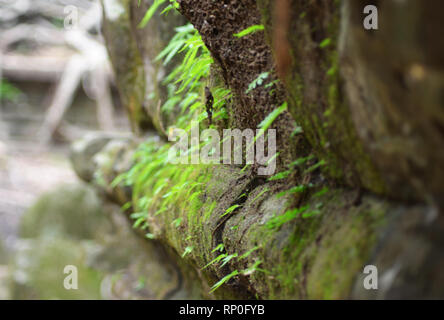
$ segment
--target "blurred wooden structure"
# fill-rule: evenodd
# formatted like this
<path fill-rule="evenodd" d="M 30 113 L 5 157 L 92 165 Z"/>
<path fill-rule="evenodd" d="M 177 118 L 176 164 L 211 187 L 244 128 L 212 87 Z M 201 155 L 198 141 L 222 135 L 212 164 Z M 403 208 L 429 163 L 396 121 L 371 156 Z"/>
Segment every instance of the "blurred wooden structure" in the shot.
<path fill-rule="evenodd" d="M 102 12 L 99 2 L 82 0 L 72 0 L 68 1 L 56 0 L 22 0 L 18 1 L 0 0 L 0 78 L 4 78 L 19 81 L 51 82 L 55 84 L 55 89 L 50 98 L 50 104 L 46 113 L 44 122 L 39 133 L 39 140 L 47 144 L 60 125 L 64 115 L 70 106 L 78 88 L 81 83 L 85 92 L 90 98 L 96 101 L 98 122 L 102 130 L 110 130 L 114 129 L 113 108 L 110 86 L 112 79 L 112 72 L 108 62 L 108 56 L 100 35 L 100 27 Z M 27 43 L 29 47 L 24 50 L 19 47 L 22 43 Z M 55 21 L 64 25 L 59 26 Z"/>

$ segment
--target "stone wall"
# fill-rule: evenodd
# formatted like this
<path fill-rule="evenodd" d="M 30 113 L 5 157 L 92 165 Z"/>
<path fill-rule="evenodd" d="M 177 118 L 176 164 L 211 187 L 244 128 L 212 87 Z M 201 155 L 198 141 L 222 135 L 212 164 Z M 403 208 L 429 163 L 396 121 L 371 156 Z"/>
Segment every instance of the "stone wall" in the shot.
<path fill-rule="evenodd" d="M 218 298 L 306 299 L 317 298 L 443 298 L 442 279 L 439 273 L 444 261 L 440 250 L 444 241 L 442 208 L 443 190 L 442 132 L 440 125 L 444 116 L 442 96 L 442 44 L 438 39 L 442 21 L 436 13 L 444 9 L 439 1 L 375 2 L 381 9 L 380 31 L 366 31 L 362 26 L 364 1 L 265 0 L 245 1 L 180 0 L 179 12 L 197 29 L 215 61 L 214 75 L 234 94 L 228 122 L 231 127 L 254 128 L 275 108 L 287 100 L 290 112 L 282 114 L 272 125 L 278 132 L 278 147 L 282 154 L 279 169 L 302 156 L 310 155 L 323 164 L 319 170 L 297 170 L 288 180 L 272 181 L 256 175 L 255 171 L 226 166 L 197 168 L 190 178 L 204 182 L 198 201 L 172 203 L 170 210 L 157 215 L 154 207 L 148 209 L 150 236 L 172 253 L 183 277 L 199 282 L 204 296 Z M 146 34 L 135 27 L 150 1 L 143 1 L 142 9 L 127 1 L 121 1 L 126 32 L 113 32 L 109 16 L 105 24 L 105 35 L 122 94 L 127 95 L 137 89 L 138 105 L 149 102 L 146 97 L 151 93 L 160 97 L 156 90 L 157 77 L 127 77 L 136 63 L 141 73 L 151 70 L 153 56 L 161 47 L 159 38 L 163 25 L 154 20 Z M 85 177 L 81 168 L 88 164 L 93 172 L 102 178 L 95 186 L 120 205 L 132 201 L 132 188 L 111 183 L 134 164 L 131 156 L 140 141 L 112 140 L 82 158 L 87 146 L 74 151 L 74 166 L 81 177 Z M 380 275 L 380 290 L 373 292 L 362 289 L 362 271 L 366 264 L 376 264 Z M 260 87 L 251 94 L 245 92 L 251 82 L 264 72 L 270 72 L 274 84 L 273 95 Z M 218 254 L 213 248 L 223 243 L 225 253 L 240 256 L 251 251 L 247 258 L 231 260 L 221 268 L 216 264 L 209 264 Z M 289 205 L 307 211 L 281 225 L 269 227 L 275 217 L 286 217 Z M 308 193 L 279 195 L 284 189 L 301 184 L 312 185 L 312 190 Z M 264 30 L 238 39 L 232 34 L 259 23 L 264 23 Z M 231 273 L 231 280 L 210 295 L 207 288 Z M 161 136 L 169 124 L 161 124 L 148 106 L 148 114 Z M 224 217 L 224 212 L 234 205 L 238 206 L 234 214 Z M 248 267 L 260 265 L 260 271 L 248 272 Z M 150 138 L 151 143 L 160 147 L 164 142 Z M 123 49 L 123 60 L 112 52 Z M 169 14 L 170 23 L 176 22 L 176 16 Z M 127 46 L 116 45 L 120 41 L 132 43 Z M 144 195 L 150 197 L 166 195 L 161 193 Z"/>

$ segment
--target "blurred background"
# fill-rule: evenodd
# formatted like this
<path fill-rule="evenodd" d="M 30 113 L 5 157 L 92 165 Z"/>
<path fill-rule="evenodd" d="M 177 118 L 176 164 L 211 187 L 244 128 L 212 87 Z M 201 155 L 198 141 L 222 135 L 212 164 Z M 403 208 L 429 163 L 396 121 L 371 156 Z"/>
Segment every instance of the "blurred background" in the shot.
<path fill-rule="evenodd" d="M 79 137 L 100 132 L 118 132 L 123 135 L 131 131 L 113 83 L 113 76 L 100 32 L 102 10 L 98 1 L 76 0 L 0 0 L 0 299 L 26 299 L 149 298 L 150 294 L 144 289 L 143 268 L 150 266 L 141 250 L 135 255 L 131 249 L 142 245 L 133 235 L 125 219 L 119 221 L 118 208 L 105 211 L 117 213 L 110 220 L 117 219 L 115 226 L 103 213 L 103 204 L 95 192 L 79 182 L 69 164 L 68 156 L 70 143 Z M 62 287 L 64 265 L 76 265 L 82 277 L 82 287 L 70 292 Z M 109 249 L 114 253 L 107 256 Z"/>

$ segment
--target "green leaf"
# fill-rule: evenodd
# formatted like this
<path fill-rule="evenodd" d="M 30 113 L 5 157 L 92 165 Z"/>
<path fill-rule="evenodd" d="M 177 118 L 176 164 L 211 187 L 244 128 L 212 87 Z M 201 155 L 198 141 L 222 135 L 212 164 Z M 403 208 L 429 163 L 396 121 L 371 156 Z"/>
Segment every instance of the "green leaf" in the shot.
<path fill-rule="evenodd" d="M 325 194 L 329 191 L 329 188 L 327 187 L 325 187 L 313 195 L 314 198 L 319 197 Z"/>
<path fill-rule="evenodd" d="M 132 203 L 130 201 L 128 202 L 126 202 L 121 208 L 122 211 L 125 211 L 129 209 L 130 207 L 131 209 Z"/>
<path fill-rule="evenodd" d="M 3 99 L 8 100 L 12 102 L 16 102 L 18 97 L 19 97 L 22 92 L 17 88 L 4 80 L 0 79 L 0 99 Z"/>
<path fill-rule="evenodd" d="M 291 188 L 291 189 L 281 192 L 277 195 L 277 198 L 280 198 L 288 194 L 301 193 L 303 193 L 306 189 L 307 191 L 307 186 L 303 185 L 299 185 L 301 186 L 296 186 Z"/>
<path fill-rule="evenodd" d="M 248 88 L 245 93 L 247 94 L 249 93 L 257 87 L 263 84 L 264 80 L 268 78 L 269 74 L 269 72 L 263 72 L 254 80 L 250 83 Z"/>
<path fill-rule="evenodd" d="M 222 279 L 212 286 L 210 293 L 214 292 L 216 290 L 225 283 L 229 281 L 232 278 L 238 275 L 239 273 L 239 271 L 238 270 L 234 270 L 233 272 L 222 278 Z"/>
<path fill-rule="evenodd" d="M 133 226 L 134 229 L 139 227 L 142 223 L 146 221 L 147 220 L 143 217 L 138 218 L 134 223 Z"/>
<path fill-rule="evenodd" d="M 147 11 L 141 22 L 139 23 L 138 28 L 144 28 L 146 25 L 150 20 L 159 7 L 161 5 L 165 2 L 167 1 L 165 0 L 155 0 L 153 4 Z"/>
<path fill-rule="evenodd" d="M 273 111 L 259 124 L 259 128 L 263 129 L 265 131 L 269 128 L 279 115 L 280 115 L 285 111 L 287 110 L 287 102 L 284 102 L 281 106 Z"/>
<path fill-rule="evenodd" d="M 252 203 L 252 204 L 264 194 L 270 190 L 267 186 L 266 188 L 265 188 L 253 199 L 251 203 Z"/>
<path fill-rule="evenodd" d="M 161 15 L 166 14 L 170 11 L 176 8 L 173 4 L 169 4 L 161 13 Z"/>
<path fill-rule="evenodd" d="M 184 257 L 192 252 L 194 248 L 193 246 L 187 246 L 185 249 L 183 255 L 182 253 L 182 258 L 184 258 Z"/>
<path fill-rule="evenodd" d="M 182 219 L 180 218 L 178 218 L 176 219 L 171 223 L 177 228 L 180 226 Z"/>
<path fill-rule="evenodd" d="M 272 181 L 281 180 L 287 178 L 291 172 L 292 171 L 284 171 L 279 173 L 278 173 L 268 179 L 268 181 Z"/>
<path fill-rule="evenodd" d="M 283 215 L 277 216 L 270 219 L 266 224 L 267 228 L 272 229 L 278 228 L 282 226 L 284 224 L 298 217 L 299 216 L 308 209 L 308 206 L 305 206 L 291 210 L 286 211 Z"/>
<path fill-rule="evenodd" d="M 220 268 L 224 267 L 228 262 L 237 257 L 238 257 L 238 254 L 236 253 L 228 255 L 222 259 L 223 263 L 221 264 Z"/>
<path fill-rule="evenodd" d="M 304 164 L 308 161 L 313 159 L 314 157 L 315 156 L 311 155 L 307 157 L 303 157 L 299 158 L 292 163 L 291 164 L 290 166 L 294 167 L 295 166 L 300 166 Z"/>
<path fill-rule="evenodd" d="M 304 174 L 305 173 L 309 173 L 312 172 L 321 167 L 325 165 L 326 164 L 325 160 L 322 160 L 320 161 L 314 165 L 305 170 Z"/>
<path fill-rule="evenodd" d="M 320 48 L 324 48 L 328 47 L 331 43 L 332 42 L 330 38 L 327 38 L 323 40 L 319 45 Z"/>
<path fill-rule="evenodd" d="M 239 257 L 239 261 L 240 260 L 247 258 L 252 253 L 260 248 L 260 246 L 255 246 L 255 247 L 249 250 L 245 253 Z"/>
<path fill-rule="evenodd" d="M 264 25 L 253 25 L 245 29 L 238 33 L 234 34 L 234 36 L 239 38 L 243 37 L 247 35 L 255 32 L 264 30 Z"/>
<path fill-rule="evenodd" d="M 213 249 L 212 252 L 213 253 L 217 251 L 218 251 L 222 252 L 224 249 L 224 245 L 225 244 L 221 243 Z"/>
<path fill-rule="evenodd" d="M 252 274 L 257 271 L 261 271 L 265 273 L 267 273 L 268 272 L 264 270 L 257 267 L 263 262 L 261 260 L 257 260 L 253 265 L 246 269 L 240 272 L 245 276 L 248 276 Z"/>
<path fill-rule="evenodd" d="M 211 265 L 220 261 L 224 258 L 227 257 L 227 254 L 220 254 L 219 256 L 214 259 L 202 268 L 201 270 L 203 270 L 210 266 Z"/>
<path fill-rule="evenodd" d="M 223 217 L 229 214 L 230 214 L 238 208 L 241 207 L 240 205 L 236 204 L 232 206 L 226 210 L 224 214 L 223 213 L 221 217 Z"/>

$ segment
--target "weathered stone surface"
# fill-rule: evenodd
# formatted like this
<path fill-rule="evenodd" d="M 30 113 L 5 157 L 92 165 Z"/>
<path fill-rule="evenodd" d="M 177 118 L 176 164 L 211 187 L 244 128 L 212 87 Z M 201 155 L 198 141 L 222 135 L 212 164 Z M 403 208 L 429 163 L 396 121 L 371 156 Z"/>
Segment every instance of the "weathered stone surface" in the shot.
<path fill-rule="evenodd" d="M 100 299 L 100 284 L 102 275 L 98 271 L 88 267 L 86 261 L 86 257 L 93 248 L 90 243 L 81 242 L 78 240 L 74 240 L 59 238 L 45 238 L 38 240 L 22 240 L 18 242 L 14 259 L 10 266 L 11 280 L 11 299 Z M 63 287 L 64 279 L 67 275 L 62 272 L 67 265 L 72 265 L 76 266 L 79 273 L 79 278 L 80 284 L 78 290 L 67 290 Z"/>
<path fill-rule="evenodd" d="M 252 169 L 243 170 L 230 166 L 195 166 L 180 180 L 186 169 L 176 168 L 162 187 L 140 185 L 133 189 L 114 179 L 132 166 L 132 156 L 137 144 L 111 140 L 82 159 L 95 173 L 94 185 L 120 205 L 141 197 L 152 202 L 143 209 L 146 214 L 146 229 L 151 241 L 167 252 L 175 263 L 183 287 L 199 296 L 222 298 L 308 299 L 381 298 L 443 298 L 442 255 L 442 215 L 434 203 L 412 205 L 408 201 L 396 202 L 374 194 L 388 195 L 400 199 L 428 199 L 440 203 L 441 152 L 432 155 L 432 147 L 442 145 L 438 128 L 440 119 L 441 45 L 414 37 L 406 37 L 399 23 L 408 17 L 407 11 L 395 11 L 400 2 L 385 6 L 387 20 L 393 19 L 384 32 L 363 34 L 361 8 L 363 1 L 343 1 L 342 19 L 339 1 L 290 0 L 268 1 L 235 1 L 202 1 L 180 0 L 180 11 L 198 30 L 220 69 L 216 74 L 235 95 L 230 108 L 230 127 L 253 128 L 288 97 L 292 114 L 304 131 L 294 139 L 291 135 L 295 127 L 289 114 L 284 114 L 273 124 L 278 130 L 279 147 L 285 163 L 314 151 L 319 160 L 326 160 L 328 164 L 324 170 L 330 180 L 326 181 L 318 171 L 306 175 L 307 180 L 296 182 L 310 187 L 310 191 L 299 194 L 279 194 L 296 183 L 288 180 L 272 181 L 256 176 Z M 363 291 L 362 271 L 367 264 L 375 264 L 381 276 L 379 293 Z M 272 94 L 260 86 L 247 95 L 246 88 L 263 72 L 270 72 L 270 81 L 276 80 L 275 63 L 284 83 L 274 82 Z M 262 21 L 265 25 L 269 46 L 262 31 L 237 39 L 233 34 Z M 169 186 L 177 187 L 176 180 L 198 183 L 180 197 L 171 197 Z M 423 50 L 402 55 L 399 64 L 390 54 L 405 46 L 421 48 L 422 40 L 431 53 L 425 54 Z M 137 33 L 139 50 L 148 52 L 147 44 L 132 20 L 133 36 Z M 220 288 L 210 295 L 209 287 L 230 273 L 235 275 Z M 413 112 L 415 102 L 426 104 L 424 118 Z M 433 14 L 425 9 L 410 14 L 420 20 Z M 213 261 L 222 252 L 232 258 L 223 265 Z M 409 148 L 392 149 L 385 146 L 386 141 L 393 147 L 397 141 Z M 403 102 L 409 103 L 405 120 L 400 110 Z M 152 152 L 163 144 L 151 138 Z M 418 1 L 410 1 L 409 6 L 425 8 Z M 274 47 L 276 63 L 273 59 L 270 46 Z M 430 173 L 425 173 L 424 163 L 429 165 Z M 213 250 L 223 243 L 220 253 Z M 374 61 L 368 53 L 377 54 Z M 438 120 L 430 121 L 432 113 Z M 401 66 L 401 78 L 396 71 Z M 437 2 L 430 7 L 438 9 Z M 169 164 L 161 163 L 157 169 Z"/>
<path fill-rule="evenodd" d="M 231 127 L 243 130 L 247 128 L 255 130 L 263 119 L 286 101 L 286 94 L 282 84 L 277 81 L 274 62 L 270 48 L 267 44 L 263 32 L 256 32 L 240 38 L 235 37 L 234 34 L 238 33 L 253 25 L 260 24 L 261 17 L 254 0 L 244 1 L 216 1 L 208 0 L 202 1 L 182 0 L 180 4 L 180 11 L 194 26 L 200 33 L 205 44 L 211 53 L 220 69 L 221 76 L 226 86 L 234 92 L 234 103 L 230 111 Z M 276 119 L 271 128 L 277 129 L 277 147 L 280 152 L 279 160 L 281 165 L 289 163 L 296 155 L 301 156 L 307 152 L 303 137 L 290 138 L 296 127 L 293 120 L 288 112 L 284 113 Z M 265 72 L 270 73 L 263 85 L 247 93 L 250 84 Z M 265 84 L 273 84 L 266 89 Z"/>
<path fill-rule="evenodd" d="M 444 267 L 444 254 L 442 249 L 444 244 L 444 221 L 437 208 L 419 206 L 413 206 L 406 209 L 396 209 L 385 233 L 383 233 L 378 245 L 375 249 L 368 263 L 378 267 L 378 290 L 365 290 L 363 283 L 365 274 L 359 274 L 351 298 L 359 299 L 442 299 L 444 295 L 443 285 L 444 279 L 442 271 Z"/>
<path fill-rule="evenodd" d="M 173 60 L 168 66 L 163 66 L 162 61 L 155 61 L 156 57 L 168 43 L 174 33 L 174 28 L 185 24 L 185 20 L 177 13 L 172 13 L 167 16 L 154 15 L 145 27 L 140 27 L 139 25 L 148 9 L 154 2 L 153 0 L 102 0 L 104 11 L 103 31 L 111 61 L 115 71 L 117 84 L 124 105 L 129 111 L 130 119 L 133 125 L 133 131 L 140 134 L 151 125 L 158 131 L 159 135 L 166 137 L 166 130 L 173 122 L 175 116 L 174 112 L 167 113 L 161 110 L 161 106 L 167 99 L 167 87 L 161 82 L 175 64 Z"/>
<path fill-rule="evenodd" d="M 20 236 L 24 238 L 35 238 L 47 234 L 75 239 L 91 239 L 96 235 L 110 226 L 104 218 L 104 213 L 102 210 L 102 204 L 95 192 L 91 187 L 74 185 L 66 185 L 59 188 L 56 192 L 43 195 L 27 212 L 22 218 L 20 229 Z M 105 228 L 100 230 L 97 228 Z"/>
<path fill-rule="evenodd" d="M 339 78 L 337 46 L 340 20 L 339 14 L 340 8 L 339 1 L 287 0 L 272 1 L 268 0 L 258 0 L 258 4 L 262 14 L 262 19 L 265 25 L 268 41 L 272 44 L 276 61 L 283 69 L 282 74 L 289 100 L 289 108 L 297 123 L 303 128 L 304 134 L 318 157 L 325 160 L 327 164 L 324 170 L 328 176 L 343 184 L 355 187 L 363 187 L 378 193 L 385 193 L 385 186 L 379 172 L 375 169 L 366 152 L 365 146 L 359 139 L 347 105 L 343 98 L 343 89 Z"/>
<path fill-rule="evenodd" d="M 61 186 L 58 190 L 46 194 L 23 216 L 21 232 L 22 238 L 18 243 L 8 269 L 9 277 L 0 276 L 0 283 L 9 278 L 11 299 L 188 299 L 201 298 L 199 282 L 184 279 L 172 255 L 155 242 L 147 242 L 141 237 L 134 233 L 128 220 L 120 211 L 118 207 L 104 203 L 95 193 L 92 188 L 84 185 Z M 66 275 L 63 271 L 66 265 L 75 265 L 78 270 L 78 290 L 65 290 L 63 285 Z M 1 284 L 0 291 L 5 287 Z"/>
<path fill-rule="evenodd" d="M 165 76 L 170 73 L 176 64 L 177 59 L 173 59 L 167 66 L 164 66 L 161 60 L 156 61 L 156 57 L 167 45 L 174 35 L 175 28 L 186 24 L 186 20 L 177 12 L 173 11 L 166 15 L 155 14 L 150 20 L 145 27 L 141 28 L 139 25 L 148 9 L 154 2 L 154 0 L 131 0 L 130 7 L 131 25 L 135 39 L 143 61 L 145 76 L 145 82 L 146 86 L 145 91 L 144 107 L 152 120 L 154 126 L 161 136 L 166 136 L 166 131 L 169 125 L 172 125 L 176 116 L 176 112 L 165 112 L 160 108 L 167 99 L 168 95 L 167 87 L 162 82 Z M 165 8 L 166 4 L 157 9 L 160 11 Z"/>
<path fill-rule="evenodd" d="M 397 290 L 398 297 L 419 297 L 426 289 L 432 297 L 442 297 L 437 283 L 430 287 L 432 278 L 442 285 L 438 269 L 440 263 L 432 259 L 440 255 L 439 238 L 440 224 L 436 224 L 437 208 L 424 206 L 410 207 L 366 194 L 361 197 L 354 191 L 339 189 L 331 190 L 321 196 L 306 199 L 307 212 L 274 228 L 270 227 L 270 221 L 276 217 L 283 216 L 292 200 L 289 195 L 278 197 L 278 192 L 286 187 L 278 182 L 268 182 L 264 179 L 250 177 L 250 173 L 226 166 L 217 166 L 196 171 L 196 177 L 208 176 L 199 197 L 199 206 L 192 202 L 186 204 L 176 203 L 160 214 L 156 213 L 159 208 L 153 206 L 148 213 L 149 227 L 146 231 L 166 248 L 181 254 L 192 246 L 193 250 L 185 255 L 180 266 L 195 268 L 193 280 L 197 272 L 203 285 L 202 295 L 208 294 L 208 287 L 236 269 L 240 273 L 211 296 L 218 298 L 251 298 L 256 297 L 268 299 L 330 299 L 361 298 L 363 282 L 360 277 L 365 265 L 374 263 L 383 275 L 401 260 L 407 275 L 413 276 L 422 270 L 426 270 L 427 276 L 408 282 L 401 272 L 396 278 L 402 285 L 409 284 L 409 291 Z M 258 247 L 245 259 L 233 259 L 222 268 L 216 263 L 200 270 L 221 253 L 212 250 L 222 242 L 225 253 L 240 256 L 253 248 Z M 109 188 L 99 187 L 116 201 L 121 201 L 116 193 L 119 188 Z M 241 272 L 251 266 L 260 260 L 260 270 L 244 276 Z M 426 250 L 425 256 L 412 265 L 415 250 Z M 224 212 L 235 204 L 241 205 L 233 214 L 224 219 Z M 112 175 L 105 179 L 112 182 L 116 173 L 104 170 Z M 178 228 L 174 223 L 178 218 L 181 222 Z M 114 158 L 117 163 L 126 157 Z M 429 222 L 429 227 L 424 228 L 424 221 Z M 107 147 L 99 153 L 103 157 Z M 402 233 L 392 226 L 400 226 Z"/>
<path fill-rule="evenodd" d="M 440 39 L 439 33 L 444 27 L 442 16 L 444 9 L 444 3 L 438 0 L 428 1 L 382 1 L 346 0 L 343 7 L 340 52 L 340 68 L 346 83 L 345 92 L 349 102 L 351 114 L 359 135 L 370 154 L 373 162 L 377 164 L 389 188 L 391 195 L 408 199 L 432 200 L 444 206 L 444 190 L 444 100 L 443 96 L 444 78 L 444 43 Z M 379 10 L 379 31 L 368 31 L 363 28 L 363 8 L 370 3 L 376 4 Z"/>
<path fill-rule="evenodd" d="M 116 138 L 116 134 L 111 135 L 105 134 L 93 134 L 95 133 L 87 135 L 81 139 L 73 143 L 71 147 L 70 159 L 73 164 L 73 167 L 77 175 L 85 181 L 90 182 L 94 179 L 95 167 L 87 166 L 93 164 L 85 160 L 88 159 L 102 149 L 111 139 Z M 122 137 L 123 141 L 126 137 Z"/>
<path fill-rule="evenodd" d="M 144 70 L 143 59 L 139 51 L 132 31 L 129 8 L 130 0 L 102 0 L 103 10 L 103 34 L 107 44 L 107 48 L 114 71 L 116 77 L 116 81 L 122 102 L 128 113 L 132 129 L 137 135 L 141 134 L 145 128 L 150 126 L 151 121 L 147 116 L 144 107 L 146 80 Z"/>

